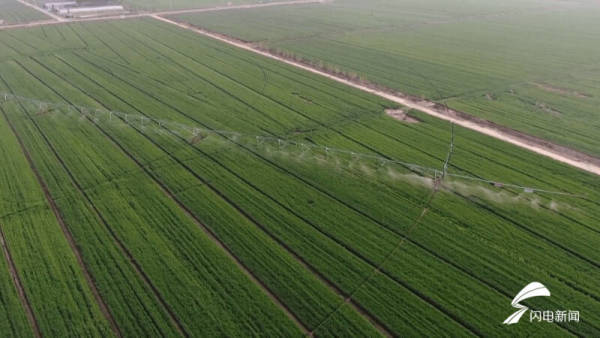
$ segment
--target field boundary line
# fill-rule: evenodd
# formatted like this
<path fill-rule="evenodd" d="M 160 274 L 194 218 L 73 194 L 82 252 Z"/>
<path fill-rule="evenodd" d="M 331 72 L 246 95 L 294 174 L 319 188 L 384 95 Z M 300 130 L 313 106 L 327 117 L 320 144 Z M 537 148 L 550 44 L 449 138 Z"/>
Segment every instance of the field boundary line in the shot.
<path fill-rule="evenodd" d="M 238 10 L 258 8 L 278 6 L 310 4 L 321 3 L 326 0 L 300 0 L 278 1 L 266 3 L 247 4 L 243 5 L 221 6 L 201 8 L 168 11 L 146 12 L 130 14 L 126 14 L 73 19 L 63 18 L 34 5 L 22 0 L 17 0 L 25 5 L 43 13 L 53 18 L 55 20 L 42 20 L 25 23 L 8 25 L 0 25 L 0 31 L 4 30 L 24 28 L 51 25 L 71 23 L 82 22 L 121 20 L 145 17 L 149 17 L 153 15 L 173 15 L 189 13 L 194 13 L 209 12 L 231 10 Z"/>
<path fill-rule="evenodd" d="M 108 222 L 79 183 L 69 168 L 60 156 L 54 146 L 50 141 L 34 119 L 31 117 L 25 108 L 21 106 L 26 115 L 42 138 L 63 169 L 69 177 L 70 181 L 77 190 L 85 199 L 101 222 L 110 234 L 117 246 L 129 261 L 138 275 L 149 288 L 154 296 L 162 306 L 174 327 L 182 336 L 186 337 L 190 336 L 185 329 L 176 315 L 148 276 L 134 257 L 114 231 Z M 47 85 L 23 66 L 17 62 L 26 72 L 46 86 Z M 51 89 L 57 95 L 64 99 L 61 94 Z"/>
<path fill-rule="evenodd" d="M 111 312 L 98 291 L 95 280 L 89 271 L 85 262 L 84 261 L 71 232 L 64 221 L 57 205 L 52 197 L 48 187 L 34 163 L 29 152 L 25 147 L 13 126 L 11 122 L 5 117 L 12 130 L 20 145 L 21 150 L 26 158 L 29 165 L 43 191 L 45 197 L 71 249 L 81 269 L 85 279 L 102 313 L 109 323 L 114 334 L 118 337 L 122 336 L 121 332 Z"/>
<path fill-rule="evenodd" d="M 416 99 L 404 94 L 375 89 L 373 85 L 365 84 L 355 80 L 350 80 L 341 76 L 332 74 L 311 65 L 293 60 L 233 38 L 228 36 L 207 31 L 189 24 L 176 21 L 163 17 L 159 14 L 151 14 L 149 17 L 196 33 L 254 53 L 273 59 L 330 79 L 357 89 L 367 92 L 438 118 L 512 144 L 569 165 L 600 176 L 600 159 L 584 153 L 523 133 L 465 113 L 453 110 L 434 102 Z"/>
<path fill-rule="evenodd" d="M 10 253 L 1 224 L 0 225 L 0 243 L 2 247 L 6 261 L 7 261 L 10 274 L 22 305 L 24 309 L 29 322 L 33 330 L 35 337 L 40 338 L 42 337 L 41 332 L 34 313 L 31 307 L 30 303 L 23 287 L 15 264 Z"/>
<path fill-rule="evenodd" d="M 42 13 L 50 17 L 59 22 L 67 21 L 65 19 L 65 18 L 55 15 L 55 14 L 40 7 L 23 0 L 15 0 L 22 4 L 33 9 Z"/>

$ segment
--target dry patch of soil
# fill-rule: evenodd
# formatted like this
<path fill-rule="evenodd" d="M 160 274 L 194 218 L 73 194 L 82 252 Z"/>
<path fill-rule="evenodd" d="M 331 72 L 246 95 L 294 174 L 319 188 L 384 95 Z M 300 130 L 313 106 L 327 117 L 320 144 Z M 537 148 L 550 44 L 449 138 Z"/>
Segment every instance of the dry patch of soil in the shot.
<path fill-rule="evenodd" d="M 574 96 L 578 98 L 587 98 L 592 97 L 588 94 L 587 94 L 562 88 L 541 83 L 534 83 L 535 86 L 546 91 L 563 95 Z"/>
<path fill-rule="evenodd" d="M 400 109 L 386 109 L 385 111 L 387 115 L 388 115 L 398 120 L 408 123 L 417 123 L 421 122 L 420 120 L 407 114 L 407 113 Z"/>
<path fill-rule="evenodd" d="M 547 112 L 556 117 L 561 116 L 562 114 L 561 112 L 556 110 L 549 106 L 544 103 L 536 103 L 536 107 L 537 107 L 541 109 L 546 112 Z"/>

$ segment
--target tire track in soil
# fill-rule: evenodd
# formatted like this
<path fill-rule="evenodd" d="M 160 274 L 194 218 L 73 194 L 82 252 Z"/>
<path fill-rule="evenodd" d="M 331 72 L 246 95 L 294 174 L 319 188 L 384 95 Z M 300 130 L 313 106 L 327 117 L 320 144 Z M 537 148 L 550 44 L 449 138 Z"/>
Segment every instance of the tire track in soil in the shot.
<path fill-rule="evenodd" d="M 32 309 L 27 296 L 23 287 L 14 262 L 10 253 L 5 237 L 4 233 L 2 229 L 2 225 L 0 225 L 0 243 L 3 249 L 4 255 L 8 265 L 9 271 L 20 300 L 32 329 L 35 337 L 40 338 L 42 337 L 37 320 Z M 5 115 L 4 110 L 2 110 L 3 115 Z"/>
<path fill-rule="evenodd" d="M 58 222 L 63 233 L 74 255 L 88 285 L 101 311 L 105 318 L 109 323 L 114 334 L 118 337 L 122 336 L 121 332 L 112 314 L 98 291 L 95 280 L 89 271 L 84 261 L 70 230 L 69 230 L 64 221 L 58 207 L 52 197 L 46 183 L 41 176 L 31 157 L 29 152 L 25 147 L 20 137 L 6 115 L 3 111 L 6 120 L 18 141 L 22 152 L 26 158 L 30 168 L 34 174 L 55 217 Z"/>
<path fill-rule="evenodd" d="M 369 215 L 339 199 L 325 190 L 307 181 L 302 177 L 280 166 L 244 145 L 236 142 L 225 137 L 225 140 L 229 141 L 253 154 L 268 163 L 272 166 L 281 170 L 285 173 L 296 178 L 302 182 L 372 221 L 382 227 L 402 237 L 406 237 L 391 226 L 382 223 Z M 421 244 L 410 239 L 408 241 L 424 250 L 445 263 L 450 265 L 486 286 L 507 297 L 512 300 L 512 296 L 505 291 L 484 280 L 457 264 L 443 257 Z M 263 191 L 231 170 L 211 156 L 201 151 L 200 149 L 193 147 L 194 150 L 207 157 L 267 198 L 273 201 L 295 216 L 298 217 L 313 227 L 317 227 L 316 226 L 285 206 Z M 385 275 L 392 280 L 405 288 L 432 305 L 448 316 L 447 310 L 441 310 L 443 307 L 430 298 L 401 280 L 382 270 Z M 120 80 L 128 85 L 160 103 L 174 110 L 184 116 L 208 129 L 213 129 L 171 105 L 132 84 L 120 78 Z M 321 231 L 320 229 L 315 229 L 335 242 L 339 244 L 356 256 L 371 266 L 375 266 L 376 264 L 353 249 L 342 243 L 330 235 Z M 106 90 L 114 96 L 141 114 L 150 118 L 134 106 L 108 90 L 88 77 L 87 78 Z M 88 63 L 111 75 L 116 76 L 101 67 L 84 59 Z M 312 268 L 313 273 L 318 274 L 331 285 L 334 286 L 332 282 Z M 66 64 L 83 75 L 86 76 L 65 61 L 60 59 Z M 374 149 L 371 150 L 383 156 L 387 156 Z M 347 293 L 340 290 L 340 295 L 343 296 Z M 183 144 L 187 144 L 186 140 L 182 139 Z M 275 238 L 279 243 L 283 243 Z"/>
<path fill-rule="evenodd" d="M 98 218 L 106 228 L 121 251 L 128 259 L 136 272 L 151 290 L 168 315 L 173 325 L 182 336 L 190 337 L 177 317 L 163 297 L 128 249 L 117 235 L 88 195 L 74 176 L 45 134 L 23 106 L 21 107 L 30 121 L 44 140 L 46 144 L 66 172 L 74 186 L 85 199 L 92 208 Z M 18 64 L 29 74 L 35 78 L 47 87 L 53 89 L 38 78 L 22 65 Z"/>

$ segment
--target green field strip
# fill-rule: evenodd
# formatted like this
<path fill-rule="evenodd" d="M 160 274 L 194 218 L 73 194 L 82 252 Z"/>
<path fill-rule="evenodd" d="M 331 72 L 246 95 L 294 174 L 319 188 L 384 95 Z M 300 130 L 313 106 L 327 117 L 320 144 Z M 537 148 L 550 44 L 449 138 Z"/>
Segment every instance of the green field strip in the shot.
<path fill-rule="evenodd" d="M 175 259 L 171 258 L 169 261 L 171 266 L 173 266 L 175 261 Z M 183 277 L 181 273 L 178 274 L 179 278 Z M 188 288 L 194 290 L 194 288 L 191 288 L 191 286 L 188 286 Z M 209 275 L 203 274 L 203 276 L 207 276 Z M 180 280 L 179 284 L 182 284 Z M 196 287 L 195 289 L 196 291 L 198 291 Z M 198 330 L 198 328 L 194 329 L 197 330 Z M 269 308 L 265 308 L 265 310 L 267 309 Z M 188 260 L 190 259 L 188 258 L 187 258 Z M 223 263 L 219 264 L 220 265 Z M 242 295 L 237 295 L 240 296 Z M 204 297 L 207 298 L 209 297 Z M 198 304 L 197 302 L 196 304 Z M 253 322 L 255 322 L 254 320 Z M 204 325 L 203 327 L 205 327 Z M 197 309 L 196 310 L 197 312 Z"/>
<path fill-rule="evenodd" d="M 63 170 L 50 151 L 42 147 L 40 151 L 33 154 L 38 156 L 38 161 L 44 163 L 44 167 L 42 171 L 49 180 L 52 191 L 56 194 L 61 193 L 57 203 L 61 208 L 63 215 L 71 225 L 75 237 L 80 236 L 84 258 L 87 254 L 91 257 L 88 261 L 98 263 L 90 265 L 99 284 L 99 289 L 105 296 L 117 319 L 122 330 L 126 333 L 134 333 L 159 334 L 169 336 L 177 336 L 177 331 L 169 325 L 169 318 L 158 302 L 151 293 L 150 288 L 144 284 L 121 252 L 118 252 L 111 236 L 95 213 L 93 207 L 86 203 L 85 197 L 72 189 L 73 185 L 65 175 L 55 175 Z M 30 134 L 29 138 L 35 140 L 38 145 L 44 141 L 34 134 Z M 74 226 L 82 223 L 81 227 Z"/>
<path fill-rule="evenodd" d="M 285 305 L 281 303 L 281 301 L 265 283 L 258 279 L 256 275 L 243 263 L 244 260 L 237 257 L 235 253 L 222 241 L 217 236 L 213 230 L 206 225 L 186 206 L 174 194 L 164 183 L 160 181 L 156 175 L 146 168 L 130 153 L 123 147 L 108 133 L 96 124 L 100 131 L 106 136 L 125 154 L 131 159 L 151 177 L 162 189 L 169 197 L 177 203 L 179 207 L 185 211 L 206 234 L 224 250 L 227 254 L 253 282 L 263 289 L 272 298 L 274 303 L 281 308 L 292 321 L 294 321 L 304 334 L 308 334 L 309 330 L 291 310 Z M 272 255 L 280 256 L 282 253 L 272 253 Z M 264 240 L 256 242 L 264 243 Z M 232 223 L 240 224 L 237 221 Z M 174 168 L 169 168 L 170 172 Z"/>
<path fill-rule="evenodd" d="M 72 184 L 69 180 L 53 174 L 53 172 L 60 172 L 60 167 L 51 168 L 43 167 L 42 172 L 46 178 L 50 178 L 50 187 L 59 190 L 67 191 L 57 200 L 57 204 L 61 207 L 63 216 L 76 225 L 84 223 L 84 227 L 76 227 L 73 232 L 76 237 L 82 234 L 88 235 L 82 243 L 97 237 L 102 239 L 97 242 L 91 242 L 91 244 L 99 244 L 91 254 L 95 258 L 88 260 L 96 263 L 91 265 L 92 271 L 107 271 L 115 273 L 110 275 L 111 280 L 107 281 L 106 275 L 99 273 L 95 275 L 100 291 L 107 287 L 114 292 L 113 297 L 107 297 L 109 301 L 109 306 L 115 295 L 118 301 L 112 302 L 117 308 L 125 306 L 129 313 L 117 311 L 117 319 L 124 315 L 135 318 L 134 322 L 139 319 L 144 319 L 150 323 L 154 323 L 156 327 L 148 325 L 141 329 L 138 321 L 136 331 L 150 333 L 155 332 L 164 334 L 170 332 L 161 321 L 167 322 L 168 318 L 157 316 L 153 318 L 144 318 L 145 313 L 152 312 L 146 306 L 153 301 L 148 301 L 148 296 L 143 294 L 150 291 L 139 286 L 138 277 L 131 273 L 127 274 L 122 259 L 113 247 L 107 260 L 99 260 L 105 258 L 102 254 L 109 250 L 107 245 L 112 239 L 102 238 L 102 225 L 94 216 L 94 211 L 82 196 L 70 195 L 68 189 Z M 41 147 L 39 152 L 34 152 L 32 157 L 37 158 L 47 166 L 49 162 L 56 161 L 50 151 Z M 28 138 L 33 147 L 43 144 L 44 140 L 32 130 L 26 130 Z M 131 322 L 120 326 L 127 333 L 135 331 L 129 331 Z M 24 114 L 20 107 L 15 107 L 13 114 L 20 115 Z M 91 248 L 83 245 L 83 255 L 87 255 Z M 126 280 L 118 280 L 118 276 L 123 275 L 127 276 Z M 142 304 L 141 308 L 136 302 L 136 298 Z M 174 336 L 176 331 L 171 331 L 170 336 Z M 85 226 L 91 224 L 96 225 L 90 228 Z M 104 292 L 104 297 L 112 294 Z M 161 331 L 152 331 L 159 327 Z M 22 115 L 16 117 L 22 119 Z M 80 210 L 73 207 L 81 207 Z"/>
<path fill-rule="evenodd" d="M 43 180 L 34 164 L 33 163 L 30 155 L 25 149 L 21 140 L 19 139 L 19 143 L 27 160 L 29 166 L 34 174 L 39 185 L 42 190 L 47 203 L 55 216 L 58 223 L 71 250 L 75 257 L 88 286 L 94 297 L 97 304 L 103 315 L 108 322 L 115 336 L 121 336 L 121 333 L 104 301 L 98 292 L 97 287 L 87 267 L 83 261 L 79 250 L 70 231 L 66 226 L 64 221 L 56 204 L 50 195 L 47 184 Z M 17 137 L 15 130 L 11 130 Z M 36 334 L 40 334 L 37 330 Z"/>
<path fill-rule="evenodd" d="M 23 290 L 21 282 L 15 267 L 11 266 L 12 262 L 8 261 L 9 250 L 3 236 L 2 243 L 3 249 L 3 253 L 0 259 L 0 331 L 10 336 L 19 337 L 30 337 L 34 336 L 34 332 L 33 325 L 36 325 L 36 320 L 31 310 L 30 305 Z M 21 171 L 22 168 L 13 167 L 14 159 L 18 158 L 23 156 L 15 140 L 9 137 L 11 130 L 3 118 L 0 121 L 0 134 L 7 135 L 4 140 L 0 145 L 0 158 L 6 165 L 2 167 L 0 176 L 3 182 L 7 182 L 14 179 L 11 175 L 17 170 Z M 12 185 L 3 183 L 3 188 L 0 192 L 0 208 L 4 215 L 9 207 L 18 210 L 26 206 L 19 205 L 37 196 Z M 4 217 L 0 217 L 0 227 L 3 228 L 3 221 Z"/>
<path fill-rule="evenodd" d="M 92 188 L 88 189 L 87 194 L 91 195 L 92 197 L 96 196 L 100 197 L 106 195 L 106 194 L 110 194 L 114 200 L 118 200 L 118 193 L 116 196 L 114 193 L 107 191 L 103 188 L 104 189 L 99 190 L 95 188 Z M 238 302 L 240 299 L 244 299 L 242 295 L 244 291 L 247 287 L 245 283 L 242 283 L 235 287 L 231 287 L 231 290 L 237 292 L 242 292 L 242 294 L 236 295 L 239 297 Z M 185 273 L 183 270 L 175 274 L 175 273 L 171 274 L 178 277 L 179 281 L 176 285 L 181 285 L 184 281 L 180 279 L 187 277 L 185 276 L 190 274 L 189 273 Z M 268 326 L 268 322 L 254 320 L 254 321 L 250 322 L 254 324 L 251 325 L 255 325 L 259 323 L 265 327 L 262 329 L 269 330 L 273 330 L 274 328 Z M 173 257 L 169 259 L 170 264 L 168 264 L 170 268 L 175 269 L 176 269 L 176 262 L 179 262 L 179 260 Z M 186 258 L 187 262 L 186 265 L 192 264 L 192 266 L 190 266 L 193 270 L 197 270 L 199 273 L 200 266 L 197 265 L 192 263 L 189 259 L 190 258 Z M 260 315 L 264 312 L 269 311 L 270 307 L 268 306 L 263 305 L 263 309 L 264 310 L 256 312 L 255 310 L 256 315 Z M 102 199 L 103 198 L 98 198 L 98 199 L 99 200 L 94 200 L 95 205 L 99 208 L 102 208 L 103 206 L 98 204 L 103 203 L 103 201 L 97 201 Z M 110 219 L 115 217 L 113 215 L 114 211 L 110 210 L 112 211 L 110 215 L 105 215 L 109 221 L 113 221 L 114 224 L 114 220 Z M 197 287 L 193 287 L 189 285 L 185 288 L 188 290 L 195 290 L 196 292 L 200 291 Z M 229 329 L 235 329 L 235 326 L 231 325 L 234 323 L 228 324 L 230 327 L 228 328 L 222 327 L 220 328 L 224 330 Z M 191 222 L 187 221 L 184 221 L 183 219 L 179 220 L 180 226 L 184 224 L 188 224 Z M 55 140 L 56 143 L 57 141 L 57 146 L 62 146 L 61 142 L 62 143 L 66 141 L 61 139 L 62 140 Z M 199 256 L 197 257 L 202 257 L 214 259 L 213 258 L 212 256 L 206 256 L 208 254 L 206 253 Z M 186 244 L 185 247 L 186 251 L 190 251 L 193 252 L 194 250 Z M 168 251 L 165 246 L 161 255 L 161 256 L 165 256 Z M 127 217 L 131 217 L 134 215 L 132 214 L 128 216 L 127 215 L 125 211 L 126 210 L 119 210 L 120 212 L 126 214 L 123 216 Z M 136 177 L 133 177 L 128 180 L 124 180 L 120 181 L 120 184 L 123 184 Z M 134 221 L 134 219 L 136 219 L 140 217 L 139 213 L 138 215 L 132 218 L 130 218 L 130 221 Z M 161 205 L 170 206 L 170 204 L 164 201 L 163 200 Z M 238 279 L 240 279 L 236 277 L 229 277 L 232 282 Z M 127 184 L 127 190 L 131 190 L 132 188 L 131 184 Z M 185 296 L 187 292 L 184 291 L 180 289 L 179 292 Z M 210 274 L 201 274 L 201 276 L 205 276 L 203 278 L 210 276 Z M 160 243 L 164 243 L 165 241 L 166 240 L 162 239 L 157 242 Z M 201 239 L 203 240 L 198 240 L 198 243 L 201 243 L 207 240 Z M 151 221 L 148 223 L 152 224 L 152 223 L 156 224 L 156 221 Z M 163 209 L 166 207 L 162 207 L 156 208 L 158 210 Z M 184 246 L 183 243 L 179 243 L 179 247 Z M 211 299 L 211 297 L 209 296 L 205 296 L 206 299 Z M 102 138 L 101 134 L 96 136 Z M 219 312 L 218 308 L 213 310 Z M 223 318 L 226 318 L 227 315 L 223 315 Z M 286 321 L 281 321 L 282 325 Z M 195 232 L 199 229 L 194 229 L 197 230 L 191 233 L 197 233 Z M 152 241 L 156 241 L 159 239 L 157 238 Z M 197 237 L 197 235 L 193 235 L 192 237 Z M 75 159 L 70 159 L 71 162 Z M 150 236 L 155 238 L 155 235 Z M 221 262 L 220 265 L 223 265 L 223 262 Z M 123 204 L 127 205 L 127 202 Z M 168 239 L 171 236 L 167 236 Z M 146 256 L 147 255 L 150 257 L 147 252 Z M 188 254 L 189 253 L 184 254 L 187 256 Z M 222 260 L 222 257 L 218 259 Z M 224 264 L 225 267 L 228 264 Z M 188 280 L 191 276 L 188 276 Z M 190 282 L 186 282 L 187 285 Z M 191 295 L 187 295 L 188 298 Z M 239 304 L 240 307 L 243 304 Z M 211 317 L 214 316 L 214 312 Z M 239 321 L 239 318 L 237 318 L 237 321 Z M 189 321 L 187 324 L 190 325 Z M 237 289 L 240 291 L 235 291 Z M 239 290 L 240 288 L 241 286 L 241 290 Z M 252 288 L 249 289 L 253 290 Z M 217 257 L 219 257 L 218 254 Z M 156 282 L 156 280 L 153 281 Z M 215 249 L 210 249 L 213 250 Z M 142 257 L 145 258 L 147 257 Z M 165 259 L 167 258 L 162 258 Z"/>
<path fill-rule="evenodd" d="M 203 56 L 207 54 L 211 58 L 206 58 L 201 61 L 197 58 L 181 52 L 174 52 L 180 55 L 173 55 L 173 47 L 168 44 L 154 42 L 154 52 L 158 52 L 164 55 L 167 53 L 182 66 L 192 67 L 197 70 L 199 64 L 205 68 L 210 67 L 213 72 L 217 72 L 223 78 L 243 86 L 248 90 L 255 92 L 259 89 L 264 92 L 257 93 L 260 96 L 265 96 L 273 102 L 274 95 L 282 96 L 283 92 L 296 87 L 293 81 L 283 81 L 277 79 L 282 77 L 268 72 L 263 74 L 260 66 L 253 65 L 254 72 L 242 71 L 240 66 L 233 67 L 238 61 L 231 55 L 227 54 L 227 65 L 222 62 L 224 52 L 220 48 L 228 48 L 232 53 L 235 49 L 213 41 L 196 36 L 196 41 L 201 38 L 204 44 L 195 46 L 189 51 L 196 53 L 202 51 Z M 168 26 L 164 28 L 162 23 L 153 23 L 140 20 L 137 25 L 141 25 L 156 34 L 164 34 L 165 31 L 169 32 Z M 329 98 L 332 106 L 336 106 L 338 110 L 342 107 L 351 107 L 350 103 L 344 103 L 344 101 L 357 101 L 354 97 L 354 95 L 346 95 L 342 102 L 333 100 Z M 184 37 L 179 37 L 170 32 L 165 38 L 187 41 Z M 286 99 L 292 98 L 294 105 L 302 101 L 287 92 Z M 315 90 L 315 94 L 320 95 L 321 102 L 327 99 L 329 95 L 324 95 Z M 139 41 L 147 40 L 148 38 L 144 33 L 137 37 Z M 268 62 L 259 57 L 253 56 L 254 60 L 263 63 Z M 227 70 L 230 72 L 235 69 L 235 78 L 224 72 Z M 361 97 L 365 94 L 356 90 L 357 97 Z M 266 76 L 269 82 L 265 87 L 264 78 Z M 277 110 L 281 110 L 288 107 L 279 106 Z M 330 111 L 324 110 L 320 113 L 327 113 L 331 115 Z M 363 109 L 358 112 L 364 113 L 367 109 Z M 241 77 L 243 73 L 248 73 L 248 75 Z M 245 62 L 240 65 L 251 65 Z M 363 107 L 367 106 L 363 99 Z M 231 58 L 234 64 L 229 64 Z M 337 88 L 337 84 L 331 85 Z M 242 52 L 242 56 L 247 55 Z M 196 73 L 199 77 L 201 73 Z M 181 49 L 186 50 L 190 47 Z M 180 32 L 184 34 L 187 32 Z"/>
<path fill-rule="evenodd" d="M 258 95 L 263 96 L 270 104 L 273 108 L 283 112 L 285 111 L 290 113 L 299 115 L 306 119 L 310 120 L 312 124 L 320 128 L 331 129 L 331 128 L 325 125 L 323 119 L 327 120 L 340 118 L 348 118 L 348 116 L 341 115 L 336 111 L 329 109 L 319 109 L 311 114 L 302 111 L 294 105 L 289 104 L 281 99 L 281 90 L 279 87 L 277 92 L 271 92 L 263 90 L 261 93 L 256 88 L 260 88 L 259 86 L 253 87 L 250 86 L 241 81 L 239 74 L 235 78 L 229 75 L 224 71 L 230 71 L 227 66 L 223 65 L 218 66 L 224 70 L 220 70 L 212 66 L 207 65 L 201 62 L 198 58 L 179 52 L 177 52 L 197 64 L 201 64 L 222 76 L 242 86 L 246 89 L 251 91 Z M 269 80 L 269 88 L 271 88 L 275 85 L 275 81 Z M 273 75 L 269 76 L 272 80 Z M 316 110 L 313 106 L 312 110 Z M 337 107 L 338 111 L 341 107 Z"/>
<path fill-rule="evenodd" d="M 154 44 L 160 44 L 165 51 L 161 51 L 155 48 L 147 47 L 151 52 L 156 53 L 166 58 L 184 70 L 200 78 L 204 79 L 211 78 L 210 83 L 214 86 L 227 92 L 230 98 L 243 102 L 255 111 L 266 116 L 271 123 L 269 125 L 274 127 L 273 123 L 277 124 L 281 131 L 289 130 L 299 125 L 303 125 L 308 123 L 306 116 L 295 116 L 292 114 L 286 114 L 282 116 L 277 113 L 277 120 L 274 113 L 269 112 L 264 108 L 270 104 L 269 99 L 263 95 L 258 93 L 251 88 L 245 86 L 228 77 L 227 74 L 220 73 L 206 65 L 198 62 L 164 44 L 159 41 L 155 41 Z M 209 72 L 198 73 L 203 69 L 198 69 L 199 66 L 206 68 Z M 139 41 L 144 46 L 148 46 Z M 293 116 L 295 117 L 284 117 L 286 116 Z M 232 92 L 235 91 L 235 96 Z M 173 54 L 180 54 L 178 56 Z M 131 32 L 126 33 L 131 34 Z"/>
<path fill-rule="evenodd" d="M 5 240 L 11 251 L 12 257 L 42 334 L 59 335 L 78 334 L 96 336 L 111 336 L 110 326 L 103 316 L 82 273 L 54 215 L 46 203 L 42 208 L 31 209 L 12 215 L 4 217 L 2 221 Z M 24 155 L 22 154 L 11 159 L 14 166 L 4 168 L 16 177 L 21 177 L 18 181 L 12 180 L 12 191 L 25 189 L 31 193 L 43 196 L 42 190 L 31 171 L 22 168 L 29 168 Z M 64 313 L 66 317 L 56 316 L 59 312 Z M 15 145 L 15 139 L 6 139 Z M 22 169 L 16 172 L 17 166 Z M 50 309 L 58 309 L 57 313 Z"/>
<path fill-rule="evenodd" d="M 38 324 L 22 285 L 20 277 L 15 266 L 3 232 L 0 226 L 0 244 L 2 247 L 2 251 L 4 258 L 0 264 L 0 270 L 3 274 L 1 289 L 3 293 L 1 310 L 2 320 L 1 327 L 4 332 L 8 332 L 11 336 L 20 337 L 41 337 L 41 335 Z"/>

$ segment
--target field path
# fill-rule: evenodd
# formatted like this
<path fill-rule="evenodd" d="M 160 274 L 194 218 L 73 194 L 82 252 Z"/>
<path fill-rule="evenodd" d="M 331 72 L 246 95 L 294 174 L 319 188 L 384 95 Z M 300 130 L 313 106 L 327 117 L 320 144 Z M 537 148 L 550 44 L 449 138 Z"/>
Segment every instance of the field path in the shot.
<path fill-rule="evenodd" d="M 65 21 L 66 21 L 65 18 L 59 16 L 38 6 L 32 4 L 26 1 L 22 0 L 15 0 L 22 4 L 33 9 L 43 13 L 44 14 L 60 22 Z"/>
<path fill-rule="evenodd" d="M 387 92 L 370 85 L 347 79 L 343 77 L 331 74 L 316 67 L 292 60 L 258 48 L 250 44 L 220 34 L 216 34 L 193 26 L 163 17 L 159 14 L 152 14 L 150 17 L 226 43 L 233 46 L 265 56 L 322 76 L 369 93 L 374 94 L 407 107 L 421 111 L 434 117 L 452 122 L 458 125 L 498 139 L 531 151 L 600 176 L 600 159 L 572 149 L 495 124 L 489 121 L 474 117 L 463 112 L 455 111 L 431 101 L 415 99 L 403 94 Z"/>

